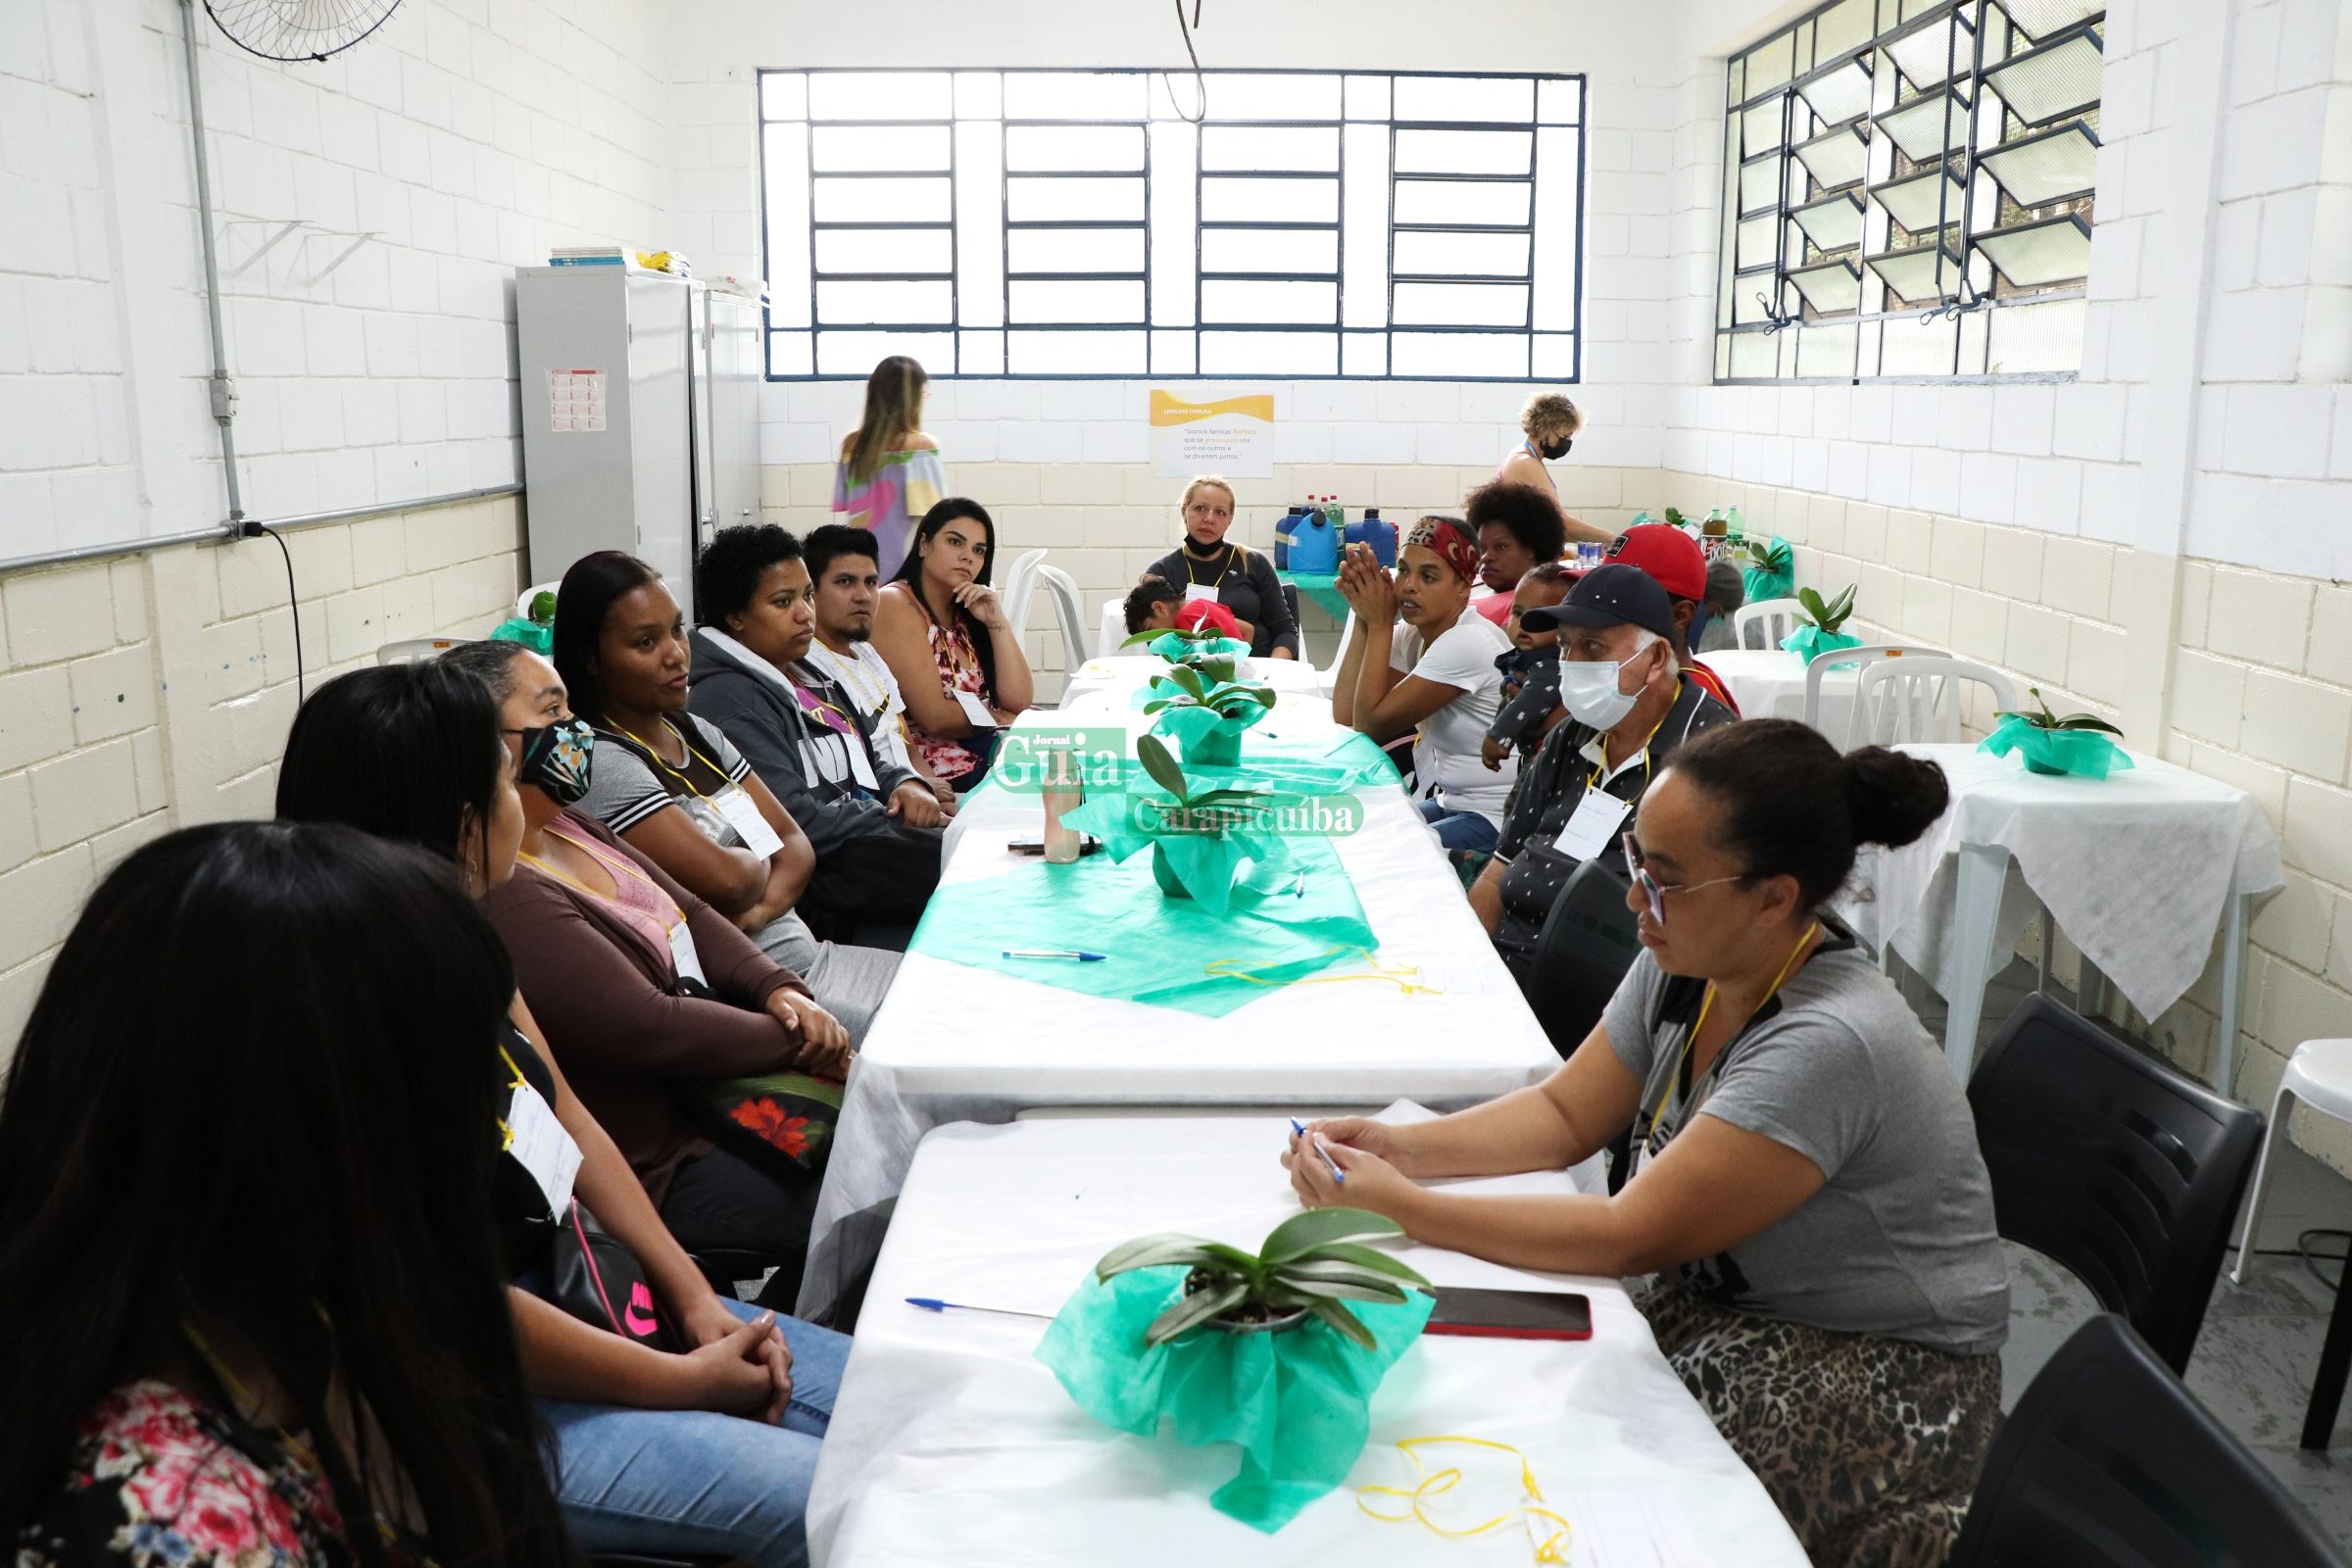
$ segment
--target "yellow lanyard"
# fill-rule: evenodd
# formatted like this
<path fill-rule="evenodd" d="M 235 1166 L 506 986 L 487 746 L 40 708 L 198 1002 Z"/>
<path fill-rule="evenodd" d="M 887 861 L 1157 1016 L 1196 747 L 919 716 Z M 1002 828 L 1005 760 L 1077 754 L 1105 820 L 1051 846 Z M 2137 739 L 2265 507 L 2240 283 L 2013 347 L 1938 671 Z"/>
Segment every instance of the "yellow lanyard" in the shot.
<path fill-rule="evenodd" d="M 1538 1564 L 1566 1566 L 1571 1527 L 1567 1520 L 1542 1504 L 1544 1499 L 1525 1453 L 1509 1444 L 1472 1437 L 1443 1435 L 1401 1439 L 1395 1446 L 1410 1459 L 1420 1480 L 1410 1488 L 1368 1485 L 1357 1489 L 1356 1501 L 1360 1510 L 1377 1521 L 1419 1524 L 1442 1538 L 1459 1540 L 1485 1536 L 1518 1521 L 1526 1526 Z M 1432 1517 L 1426 1506 L 1428 1500 L 1451 1491 L 1464 1479 L 1458 1466 L 1430 1472 L 1418 1449 L 1430 1445 L 1459 1445 L 1505 1452 L 1519 1461 L 1521 1486 L 1526 1499 L 1518 1507 L 1467 1528 L 1448 1528 Z M 1403 1512 L 1382 1512 L 1365 1500 L 1371 1496 L 1398 1498 L 1406 1505 Z M 1549 1535 L 1538 1536 L 1536 1519 L 1551 1527 Z"/>
<path fill-rule="evenodd" d="M 1650 744 L 1674 710 L 1671 704 L 1668 710 L 1662 714 L 1642 743 L 1639 756 L 1646 778 L 1651 771 Z M 1598 738 L 1601 744 L 1603 762 L 1594 765 L 1588 779 L 1587 788 L 1605 787 L 1606 739 L 1604 734 Z M 1618 769 L 1621 773 L 1630 762 Z M 1611 772 L 1607 777 L 1616 776 Z"/>
<path fill-rule="evenodd" d="M 1228 545 L 1221 561 L 1211 578 L 1211 584 L 1218 582 L 1232 568 L 1234 547 Z M 1194 572 L 1195 559 L 1190 550 L 1180 552 L 1185 558 L 1188 586 L 1200 586 Z"/>
<path fill-rule="evenodd" d="M 1440 990 L 1417 983 L 1421 971 L 1417 966 L 1383 963 L 1363 947 L 1340 944 L 1329 949 L 1317 957 L 1352 955 L 1371 966 L 1373 973 L 1307 976 L 1296 979 L 1267 978 L 1251 971 L 1246 958 L 1219 958 L 1202 965 L 1205 973 L 1216 979 L 1232 979 L 1268 987 L 1346 983 L 1363 981 L 1394 984 L 1404 995 L 1442 995 Z"/>
<path fill-rule="evenodd" d="M 556 832 L 551 824 L 545 831 L 596 858 L 614 874 L 617 888 L 617 878 L 624 873 L 666 899 L 667 894 L 634 867 L 623 861 L 617 861 L 598 851 L 592 846 Z M 609 903 L 617 901 L 601 894 L 554 864 L 526 853 L 518 852 L 517 858 L 542 873 L 572 887 L 590 898 Z M 686 920 L 683 910 L 670 901 L 674 918 L 668 923 L 672 927 Z"/>
<path fill-rule="evenodd" d="M 1716 990 L 1710 981 L 1705 990 L 1697 1018 L 1686 1036 L 1674 1069 L 1652 1107 L 1632 1157 L 1638 1160 L 1653 1134 L 1666 1102 L 1672 1095 L 1698 1035 L 1703 1029 Z M 1749 1016 L 1769 1004 L 1793 968 L 1806 946 L 1820 930 L 1819 921 L 1812 921 L 1808 926 Z M 1716 1065 L 1720 1065 L 1722 1057 L 1719 1053 Z"/>
<path fill-rule="evenodd" d="M 699 799 L 710 800 L 685 771 L 671 764 L 652 746 L 635 735 L 616 726 L 614 732 L 642 752 L 660 766 L 677 778 Z M 677 727 L 662 719 L 662 726 L 678 740 L 683 751 L 693 760 L 700 760 L 730 787 L 736 787 L 723 768 L 698 751 Z"/>
<path fill-rule="evenodd" d="M 507 1087 L 512 1091 L 528 1088 L 526 1077 L 502 1043 L 499 1049 L 502 1059 L 513 1076 Z M 496 1122 L 502 1135 L 502 1152 L 511 1152 L 515 1138 L 509 1122 L 505 1117 L 499 1117 Z"/>

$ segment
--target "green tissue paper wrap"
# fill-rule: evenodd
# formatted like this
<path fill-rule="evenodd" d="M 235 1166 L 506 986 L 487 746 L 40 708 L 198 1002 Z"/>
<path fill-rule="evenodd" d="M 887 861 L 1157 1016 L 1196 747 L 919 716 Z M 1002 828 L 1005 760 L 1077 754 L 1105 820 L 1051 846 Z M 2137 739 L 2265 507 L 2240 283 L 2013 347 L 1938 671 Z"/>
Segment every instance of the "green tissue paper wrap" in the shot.
<path fill-rule="evenodd" d="M 1262 720 L 1269 709 L 1253 701 L 1243 700 L 1234 713 L 1224 714 L 1211 708 L 1188 702 L 1174 703 L 1158 711 L 1152 728 L 1176 740 L 1186 766 L 1239 766 L 1243 732 Z M 1151 688 L 1155 699 L 1171 696 L 1177 690 L 1164 680 L 1154 679 Z"/>
<path fill-rule="evenodd" d="M 1091 1273 L 1050 1326 L 1036 1352 L 1083 1410 L 1108 1426 L 1150 1439 L 1167 1420 L 1180 1444 L 1235 1443 L 1242 1450 L 1240 1472 L 1210 1496 L 1218 1511 L 1270 1534 L 1343 1481 L 1366 1445 L 1369 1402 L 1383 1376 L 1420 1335 L 1435 1303 L 1429 1295 L 1410 1291 L 1404 1303 L 1347 1302 L 1376 1338 L 1376 1348 L 1365 1351 L 1317 1319 L 1286 1332 L 1234 1335 L 1203 1328 L 1157 1348 L 1145 1347 L 1145 1330 L 1182 1290 L 1185 1267 L 1139 1269 L 1101 1283 Z"/>
<path fill-rule="evenodd" d="M 1794 590 L 1791 550 L 1786 539 L 1776 534 L 1762 552 L 1762 562 L 1745 569 L 1743 576 L 1745 602 L 1751 604 L 1793 596 Z"/>
<path fill-rule="evenodd" d="M 2004 717 L 1978 748 L 2000 757 L 2017 750 L 2029 771 L 2045 774 L 2069 774 L 2102 781 L 2112 770 L 2135 767 L 2130 756 L 2111 737 L 2100 731 L 2048 729 L 2031 723 L 2021 716 Z"/>
<path fill-rule="evenodd" d="M 552 623 L 517 617 L 504 620 L 490 633 L 491 639 L 515 643 L 545 657 L 552 657 Z"/>
<path fill-rule="evenodd" d="M 1221 1017 L 1270 993 L 1268 989 L 1348 962 L 1376 943 L 1350 880 L 1331 842 L 1302 838 L 1280 870 L 1251 868 L 1230 887 L 1226 910 L 1213 913 L 1197 900 L 1163 898 L 1143 856 L 1118 864 L 1109 854 L 1091 855 L 1067 865 L 1027 858 L 998 876 L 952 881 L 935 892 L 908 949 L 915 954 L 1010 974 L 1060 990 Z M 1006 932 L 1018 932 L 1020 948 L 1086 950 L 1110 955 L 1105 962 L 1005 959 Z"/>
<path fill-rule="evenodd" d="M 1860 646 L 1859 637 L 1841 633 L 1827 633 L 1812 625 L 1801 625 L 1781 643 L 1783 649 L 1795 652 L 1808 663 L 1827 654 Z"/>

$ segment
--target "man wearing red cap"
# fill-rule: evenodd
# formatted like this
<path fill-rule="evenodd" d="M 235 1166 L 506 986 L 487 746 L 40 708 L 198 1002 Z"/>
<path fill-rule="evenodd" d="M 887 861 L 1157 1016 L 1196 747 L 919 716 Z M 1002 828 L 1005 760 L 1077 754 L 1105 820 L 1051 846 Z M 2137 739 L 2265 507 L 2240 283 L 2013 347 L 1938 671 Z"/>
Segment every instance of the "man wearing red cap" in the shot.
<path fill-rule="evenodd" d="M 1707 564 L 1699 545 L 1681 529 L 1665 523 L 1644 523 L 1624 531 L 1607 547 L 1608 560 L 1640 567 L 1666 589 L 1673 610 L 1674 631 L 1672 646 L 1682 668 L 1703 690 L 1738 715 L 1739 705 L 1716 673 L 1692 656 L 1689 630 L 1706 591 Z"/>

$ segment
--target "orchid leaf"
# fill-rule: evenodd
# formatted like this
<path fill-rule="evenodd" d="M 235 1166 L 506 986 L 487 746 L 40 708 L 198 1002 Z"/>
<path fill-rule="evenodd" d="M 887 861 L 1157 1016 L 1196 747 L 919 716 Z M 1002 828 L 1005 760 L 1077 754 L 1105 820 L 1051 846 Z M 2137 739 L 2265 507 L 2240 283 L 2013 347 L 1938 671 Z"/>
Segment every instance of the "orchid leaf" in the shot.
<path fill-rule="evenodd" d="M 1327 1244 L 1317 1249 L 1314 1254 L 1316 1258 L 1350 1263 L 1358 1267 L 1378 1272 L 1411 1285 L 1426 1287 L 1431 1283 L 1421 1273 L 1391 1254 L 1365 1246 L 1343 1242 Z"/>
<path fill-rule="evenodd" d="M 1335 1330 L 1363 1349 L 1372 1350 L 1377 1348 L 1377 1342 L 1371 1331 L 1343 1304 L 1335 1300 L 1317 1300 L 1309 1303 L 1309 1310 Z"/>
<path fill-rule="evenodd" d="M 1152 1347 L 1162 1345 L 1242 1303 L 1250 1295 L 1250 1284 L 1245 1280 L 1235 1280 L 1225 1285 L 1185 1295 L 1153 1320 L 1146 1331 L 1146 1345 Z"/>
<path fill-rule="evenodd" d="M 1402 1234 L 1402 1228 L 1387 1217 L 1364 1210 L 1339 1207 L 1303 1211 L 1278 1226 L 1263 1242 L 1258 1254 L 1267 1263 L 1280 1263 L 1301 1257 L 1331 1243 Z"/>
<path fill-rule="evenodd" d="M 1211 1250 L 1221 1246 L 1197 1237 L 1178 1233 L 1157 1233 L 1128 1241 L 1105 1254 L 1095 1265 L 1098 1276 L 1103 1278 L 1135 1268 L 1177 1262 L 1198 1263 L 1208 1258 Z M 1200 1253 L 1200 1257 L 1178 1257 L 1177 1253 Z M 1238 1253 L 1238 1250 L 1227 1248 L 1225 1251 Z"/>
<path fill-rule="evenodd" d="M 2090 731 L 2100 732 L 2121 738 L 2124 732 L 2114 725 L 2089 713 L 2076 713 L 2059 719 L 2053 727 L 2064 730 Z"/>
<path fill-rule="evenodd" d="M 1185 776 L 1175 758 L 1157 737 L 1147 734 L 1137 738 L 1137 757 L 1149 775 L 1181 802 L 1187 799 Z"/>

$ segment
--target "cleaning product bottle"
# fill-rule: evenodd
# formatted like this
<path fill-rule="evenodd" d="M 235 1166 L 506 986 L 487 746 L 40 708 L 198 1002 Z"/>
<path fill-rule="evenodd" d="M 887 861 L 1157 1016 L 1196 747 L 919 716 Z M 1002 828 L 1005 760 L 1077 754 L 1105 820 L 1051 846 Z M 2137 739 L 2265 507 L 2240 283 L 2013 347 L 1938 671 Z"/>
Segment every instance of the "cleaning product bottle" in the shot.
<path fill-rule="evenodd" d="M 1394 568 L 1396 557 L 1397 537 L 1395 524 L 1382 520 L 1379 508 L 1366 508 L 1359 521 L 1346 526 L 1345 537 L 1348 544 L 1363 543 L 1370 547 L 1376 559 L 1386 568 Z"/>
<path fill-rule="evenodd" d="M 1326 497 L 1326 505 L 1309 510 L 1300 516 L 1294 530 L 1289 558 L 1291 570 L 1295 573 L 1336 575 L 1343 526 L 1336 503 Z"/>
<path fill-rule="evenodd" d="M 1289 555 L 1294 532 L 1304 510 L 1301 506 L 1295 504 L 1288 509 L 1286 516 L 1277 523 L 1273 551 L 1274 565 L 1278 571 L 1290 569 Z"/>

